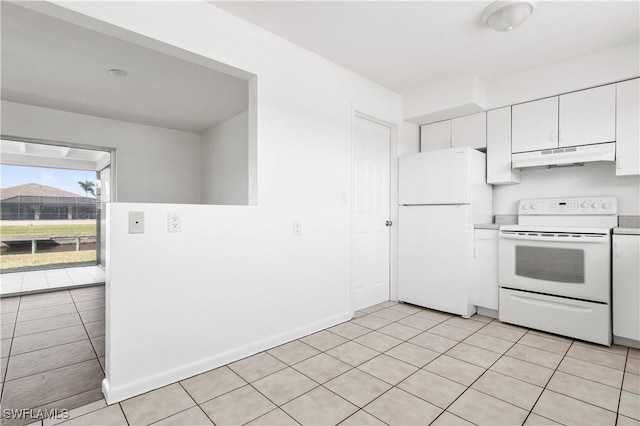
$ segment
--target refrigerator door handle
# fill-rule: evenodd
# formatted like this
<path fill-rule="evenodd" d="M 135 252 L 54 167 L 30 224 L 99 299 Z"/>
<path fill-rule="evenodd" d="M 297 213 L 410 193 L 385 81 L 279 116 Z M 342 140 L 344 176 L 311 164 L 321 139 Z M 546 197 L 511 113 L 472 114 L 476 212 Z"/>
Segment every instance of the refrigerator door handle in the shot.
<path fill-rule="evenodd" d="M 390 220 L 386 220 L 385 222 L 385 226 L 388 227 L 392 226 L 392 221 Z"/>

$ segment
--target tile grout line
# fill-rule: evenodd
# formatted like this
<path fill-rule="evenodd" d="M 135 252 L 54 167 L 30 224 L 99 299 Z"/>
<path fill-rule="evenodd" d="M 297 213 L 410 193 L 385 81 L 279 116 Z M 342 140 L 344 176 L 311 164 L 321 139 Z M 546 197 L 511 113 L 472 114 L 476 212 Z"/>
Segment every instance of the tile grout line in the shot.
<path fill-rule="evenodd" d="M 564 360 L 575 341 L 572 341 L 562 358 L 552 373 L 544 386 L 542 391 L 534 403 L 529 413 L 525 419 L 525 423 L 528 418 L 529 418 L 535 407 L 538 403 L 542 395 L 547 388 L 549 384 L 558 370 L 559 367 Z M 570 398 L 583 402 L 585 402 L 572 397 L 568 395 L 564 395 Z M 551 392 L 555 392 L 550 389 L 549 390 Z M 549 420 L 557 421 L 553 419 Z M 596 406 L 591 404 L 589 405 Z M 540 415 L 535 413 L 533 414 Z M 540 416 L 543 417 L 545 416 Z"/>
<path fill-rule="evenodd" d="M 391 386 L 391 387 L 381 394 L 379 395 L 371 401 L 366 404 L 365 407 L 369 405 L 383 396 L 393 389 L 396 388 L 401 391 L 413 396 L 439 409 L 440 409 L 440 407 L 428 401 L 427 401 L 420 397 L 397 387 L 397 384 Z M 444 355 L 444 352 L 443 352 L 423 366 L 419 368 L 399 382 L 398 383 L 398 384 L 401 383 L 414 375 L 418 372 L 420 371 L 427 365 Z M 445 319 L 441 321 L 433 321 L 438 323 L 434 326 L 426 330 L 428 330 L 438 325 L 442 324 L 452 318 L 454 317 L 452 316 L 450 317 Z M 432 421 L 434 422 L 447 410 L 445 409 Z M 421 312 L 422 311 L 419 311 L 412 314 L 404 318 L 415 315 Z M 367 411 L 362 408 L 362 409 L 369 414 L 373 416 L 374 415 Z M 422 332 L 418 334 L 421 334 L 426 332 L 428 331 L 420 331 Z M 408 340 L 413 339 L 413 337 L 409 339 L 404 342 L 408 342 Z M 450 350 L 452 348 L 450 348 L 446 350 Z M 484 328 L 484 325 L 483 327 L 480 328 Z M 444 336 L 439 336 L 442 337 Z"/>
<path fill-rule="evenodd" d="M 308 378 L 317 384 L 317 382 L 303 373 L 297 370 L 294 366 L 311 358 L 320 354 L 324 354 L 340 361 L 341 362 L 345 362 L 331 355 L 326 353 L 326 352 L 344 344 L 348 342 L 353 342 L 359 344 L 372 350 L 379 353 L 372 358 L 364 362 L 357 365 L 358 366 L 353 366 L 347 363 L 351 368 L 345 372 L 329 380 L 328 382 L 342 375 L 347 373 L 356 368 L 360 371 L 366 374 L 384 382 L 389 384 L 383 380 L 371 375 L 365 371 L 358 368 L 360 366 L 373 359 L 380 357 L 380 355 L 385 354 L 389 351 L 403 343 L 408 343 L 413 337 L 406 340 L 399 339 L 402 341 L 396 345 L 395 345 L 383 352 L 379 352 L 379 351 L 357 342 L 355 340 L 361 337 L 365 336 L 374 332 L 379 330 L 378 329 L 374 329 L 354 323 L 359 326 L 367 329 L 368 331 L 361 335 L 355 338 L 351 339 L 347 338 L 345 342 L 333 347 L 328 349 L 325 351 L 319 350 L 319 353 L 313 355 L 298 362 L 294 364 L 290 364 L 283 362 L 285 367 L 275 372 L 254 381 L 255 382 L 262 379 L 281 371 L 287 368 L 291 368 L 304 376 Z M 493 320 L 485 324 L 479 329 L 474 331 L 470 335 L 459 341 L 457 341 L 455 345 L 443 352 L 438 355 L 437 357 L 430 361 L 422 367 L 418 367 L 416 371 L 405 378 L 398 383 L 398 384 L 410 377 L 414 374 L 421 370 L 427 365 L 443 355 L 448 351 L 459 345 L 461 343 L 465 343 L 484 350 L 488 350 L 474 345 L 470 343 L 466 343 L 465 340 L 477 333 L 478 333 L 488 325 L 493 323 L 495 321 Z M 468 386 L 466 388 L 452 403 L 447 406 L 434 421 L 438 418 L 463 394 L 478 380 L 497 362 L 503 357 L 506 356 L 506 352 L 512 348 L 517 344 L 518 344 L 521 339 L 528 334 L 530 330 L 526 331 L 518 340 L 512 343 L 509 349 L 503 353 L 487 368 L 485 370 L 477 379 Z M 538 401 L 542 393 L 543 393 L 551 379 L 558 369 L 564 358 L 568 356 L 568 352 L 575 342 L 576 341 L 572 341 L 570 346 L 565 352 L 562 358 L 551 375 L 549 379 L 543 388 L 543 392 L 539 395 L 531 410 L 527 410 L 530 411 L 525 419 L 525 422 L 529 417 Z M 276 404 L 272 401 L 265 395 L 264 396 L 277 407 L 279 408 L 284 405 L 297 398 L 320 387 L 322 387 L 332 393 L 335 394 L 335 393 L 322 384 L 318 384 L 318 386 L 316 386 L 312 389 L 300 395 L 295 397 L 281 405 Z M 272 348 L 262 351 L 244 358 L 245 359 L 257 355 L 261 353 L 265 353 L 277 359 L 282 362 L 279 358 L 275 356 L 268 353 L 267 351 L 274 348 Z M 395 321 L 393 321 L 382 327 L 401 321 L 401 320 L 420 313 L 420 311 L 410 314 L 406 315 L 406 316 Z M 368 414 L 374 416 L 362 408 L 358 407 L 357 405 L 352 403 L 341 396 L 336 394 L 340 398 L 357 407 L 358 409 L 356 413 L 361 410 L 366 412 Z M 365 406 L 369 404 L 379 398 L 386 393 L 392 389 L 397 387 L 397 385 L 391 385 L 390 389 L 389 389 L 379 396 L 368 403 Z M 298 341 L 304 344 L 314 348 L 315 350 L 319 349 L 300 340 L 301 339 L 308 336 L 304 336 L 293 341 Z M 332 332 L 327 329 L 323 329 L 315 333 L 311 333 L 310 335 L 315 334 L 322 331 L 328 331 L 333 334 L 342 337 L 340 338 L 345 338 L 345 337 L 336 333 Z M 400 324 L 415 329 L 421 332 L 417 334 L 421 334 L 426 332 L 430 329 L 425 330 L 421 330 L 405 324 Z M 409 392 L 403 390 L 403 391 L 420 399 L 430 404 L 436 406 L 433 404 Z M 555 353 L 553 352 L 547 351 L 543 349 L 523 344 L 525 346 L 536 349 L 551 353 Z M 253 384 L 245 381 L 247 383 L 244 386 L 247 384 L 255 390 L 262 395 L 264 395 L 253 386 Z M 444 323 L 452 318 L 458 318 L 456 317 L 450 317 L 437 323 L 437 325 Z M 515 405 L 501 399 L 488 394 L 485 394 L 511 405 Z M 238 375 L 232 368 L 228 367 L 229 363 L 225 365 L 220 367 L 227 367 L 235 374 Z M 258 418 L 273 411 L 277 409 L 275 408 L 257 417 Z M 628 355 L 629 351 L 627 349 L 627 356 L 625 359 L 625 367 L 628 360 Z M 222 396 L 221 394 L 204 402 L 206 402 Z M 180 381 L 179 382 L 175 382 L 180 384 L 182 388 L 186 391 L 186 390 Z M 494 336 L 488 336 L 490 337 L 499 338 L 497 339 L 508 341 Z M 291 342 L 287 342 L 277 346 L 282 346 Z M 201 374 L 205 374 L 206 372 L 195 375 L 191 377 L 195 377 Z M 463 329 L 469 331 L 473 331 L 471 330 L 465 329 L 461 327 L 457 327 L 457 328 Z M 390 337 L 394 337 L 381 332 L 380 333 Z M 347 323 L 354 320 L 350 320 L 340 324 L 342 324 Z M 454 324 L 449 324 L 451 327 L 456 327 Z M 623 379 L 626 371 L 623 370 Z M 230 391 L 224 394 L 232 392 L 238 388 Z M 84 323 L 81 318 L 81 322 L 84 327 Z M 382 308 L 379 310 L 389 309 L 388 308 Z M 511 377 L 516 380 L 521 380 L 517 378 Z M 484 392 L 473 389 L 479 392 L 484 393 Z M 202 409 L 199 404 L 195 404 Z M 468 361 L 460 360 L 462 362 L 466 362 Z M 616 413 L 616 416 L 619 416 L 619 413 Z M 120 405 L 120 409 L 124 412 Z M 620 395 L 621 395 L 622 390 L 620 390 Z M 378 318 L 385 318 L 375 316 Z M 485 334 L 479 333 L 483 336 Z M 446 378 L 450 381 L 452 379 Z M 192 399 L 191 395 L 187 392 Z M 480 320 L 475 322 L 481 322 Z M 15 323 L 14 325 L 14 331 L 15 329 Z M 539 337 L 545 337 L 544 335 Z M 406 363 L 408 364 L 413 366 L 412 364 Z M 620 402 L 620 396 L 618 401 Z M 590 380 L 583 378 L 581 379 Z M 567 397 L 574 398 L 569 396 L 567 396 Z M 290 416 L 285 412 L 286 415 Z M 371 315 L 370 313 L 366 315 Z M 443 335 L 439 337 L 444 337 Z M 390 354 L 386 356 L 391 356 Z M 404 362 L 406 361 L 398 360 Z M 529 362 L 528 360 L 524 362 Z M 501 374 L 503 373 L 495 372 Z M 564 374 L 569 374 L 568 372 Z M 504 375 L 510 377 L 512 376 Z M 585 401 L 577 400 L 583 402 Z M 347 419 L 350 417 L 348 415 Z M 534 363 L 532 364 L 539 365 Z M 435 406 L 438 408 L 441 407 Z M 602 408 L 597 406 L 595 407 Z M 341 325 L 339 324 L 335 326 Z M 432 328 L 436 326 L 430 327 Z M 416 345 L 420 347 L 422 346 Z M 469 363 L 473 365 L 475 364 Z M 401 390 L 403 389 L 397 388 Z M 86 333 L 86 326 L 85 331 Z M 392 358 L 396 359 L 395 357 Z M 126 420 L 126 413 L 125 418 Z M 74 302 L 75 305 L 75 299 Z M 77 305 L 76 308 L 77 311 Z M 94 350 L 95 353 L 95 347 Z M 592 405 L 592 404 L 586 403 Z M 394 306 L 396 305 L 391 305 Z M 378 311 L 373 311 L 376 312 Z M 356 319 L 358 318 L 353 318 Z M 88 336 L 88 331 L 87 334 Z M 531 334 L 534 335 L 536 334 Z M 489 351 L 492 352 L 494 351 Z M 520 360 L 523 361 L 525 360 Z M 433 373 L 436 374 L 438 373 Z M 445 376 L 440 376 L 443 377 Z M 580 376 L 575 376 L 578 377 Z M 598 383 L 600 382 L 595 382 Z M 154 390 L 150 391 L 151 392 Z M 517 407 L 520 408 L 522 407 Z M 249 420 L 252 421 L 254 420 Z"/>
<path fill-rule="evenodd" d="M 620 413 L 619 413 L 622 395 L 622 393 L 624 385 L 624 381 L 626 374 L 626 366 L 628 362 L 629 354 L 629 349 L 627 348 L 623 373 L 623 376 L 620 391 L 618 398 L 618 402 L 616 412 L 616 420 L 615 418 L 616 425 L 618 424 L 618 420 L 620 416 Z"/>
<path fill-rule="evenodd" d="M 439 409 L 441 408 L 432 403 L 428 401 L 427 401 L 420 397 L 397 387 L 397 383 L 396 385 L 391 385 L 391 387 L 366 404 L 365 407 L 360 408 L 366 412 L 366 413 L 375 417 L 374 415 L 364 409 L 364 408 L 380 398 L 384 395 L 386 394 L 393 389 L 396 388 L 401 391 L 409 394 L 431 405 Z M 422 367 L 420 367 L 415 371 L 409 375 L 399 382 L 398 383 L 398 384 L 406 380 L 410 377 L 414 375 L 425 367 L 425 366 L 439 358 L 440 356 L 444 355 L 444 351 L 443 353 L 441 353 L 435 358 L 430 361 Z M 449 316 L 449 317 L 438 322 L 439 321 L 433 321 L 438 323 L 437 324 L 433 326 L 426 330 L 428 330 L 438 325 L 442 324 L 452 318 L 454 318 L 454 316 Z M 404 317 L 392 322 L 393 323 L 395 323 L 405 318 L 407 318 L 411 316 L 419 314 L 420 312 L 424 312 L 425 311 L 421 310 L 408 315 Z M 435 421 L 441 415 L 447 409 L 445 409 L 432 421 Z M 369 361 L 366 361 L 353 368 L 359 368 L 357 367 Z M 408 344 L 408 340 L 413 339 L 413 337 L 411 337 L 411 338 L 404 341 L 403 342 L 403 343 L 407 342 Z M 376 377 L 376 379 L 380 380 L 388 384 L 388 383 L 381 379 Z M 456 345 L 452 346 L 451 348 L 447 349 L 447 351 L 451 349 L 457 345 L 457 342 Z M 421 331 L 419 334 L 425 333 L 427 331 Z M 486 326 L 486 323 L 485 325 L 480 328 L 483 328 Z M 380 353 L 378 356 L 383 354 L 384 353 Z M 364 372 L 364 371 L 359 369 L 359 370 Z M 382 308 L 385 309 L 389 309 L 387 308 Z M 442 337 L 444 336 L 440 336 L 438 337 Z M 387 326 L 382 326 L 385 327 Z M 349 340 L 352 341 L 354 340 Z M 353 342 L 356 343 L 358 342 Z M 390 350 L 393 348 L 389 349 Z"/>
<path fill-rule="evenodd" d="M 70 292 L 70 295 L 73 301 L 73 304 L 79 317 L 80 317 L 80 321 L 94 353 L 96 356 L 95 360 L 96 359 L 104 375 L 106 376 L 106 372 L 104 367 L 102 365 L 99 360 L 100 357 L 98 355 L 96 350 L 95 345 L 89 334 L 84 321 L 81 316 L 75 301 L 72 294 Z M 106 335 L 105 338 L 106 340 Z"/>
<path fill-rule="evenodd" d="M 178 381 L 177 383 L 191 399 L 194 402 L 195 406 L 186 409 L 173 414 L 162 419 L 158 420 L 154 423 L 161 421 L 173 416 L 191 409 L 197 406 L 199 410 L 203 412 L 203 413 L 211 422 L 214 426 L 213 418 L 212 420 L 207 413 L 197 402 L 184 386 L 181 381 Z"/>
<path fill-rule="evenodd" d="M 120 402 L 119 402 L 117 403 L 116 403 L 120 409 L 121 413 L 122 412 L 124 419 L 125 417 L 125 423 L 126 421 L 127 425 L 131 425 L 131 424 L 128 419 L 126 414 Z M 109 406 L 108 404 L 107 407 Z"/>
<path fill-rule="evenodd" d="M 444 412 L 448 412 L 447 410 L 463 395 L 482 377 L 487 373 L 490 369 L 494 365 L 505 355 L 503 354 L 497 359 L 488 367 L 485 370 L 482 374 L 481 374 L 470 384 L 468 386 L 464 385 L 462 386 L 466 386 L 466 389 L 457 396 L 443 411 L 438 417 L 440 417 Z M 523 409 L 520 407 L 518 407 L 513 404 L 509 402 L 496 397 L 477 390 L 478 389 L 472 389 L 475 391 L 480 392 L 491 397 L 503 402 L 511 405 L 518 408 Z M 512 344 L 509 348 L 505 353 L 512 348 L 527 334 L 525 332 L 519 339 L 512 343 Z M 483 328 L 495 321 L 491 321 L 491 322 L 482 327 L 472 334 L 476 333 Z M 529 416 L 531 410 L 524 410 L 529 412 L 523 422 L 524 423 Z M 472 423 L 471 421 L 460 416 L 457 416 L 464 420 L 468 421 Z M 436 373 L 433 373 L 445 378 L 449 380 L 453 380 L 440 375 Z M 456 415 L 458 414 L 450 413 L 452 414 Z M 449 349 L 450 351 L 453 347 Z M 458 345 L 456 344 L 454 347 Z M 436 418 L 434 421 L 438 419 Z M 445 353 L 441 354 L 444 355 Z M 459 360 L 465 362 L 465 361 Z M 532 407 L 533 410 L 533 407 L 535 404 Z M 480 367 L 483 368 L 485 367 Z"/>
<path fill-rule="evenodd" d="M 11 353 L 13 346 L 13 340 L 15 335 L 15 331 L 17 326 L 17 317 L 19 313 L 20 309 L 20 305 L 22 300 L 22 296 L 18 301 L 18 306 L 16 312 L 16 321 L 13 325 L 11 336 L 11 341 L 9 349 L 9 352 L 7 356 L 7 363 L 5 369 L 3 373 L 1 390 L 0 391 L 0 402 L 2 401 L 5 394 L 6 384 L 6 379 L 9 368 L 11 357 Z"/>
<path fill-rule="evenodd" d="M 333 334 L 342 338 L 344 338 L 348 341 L 323 351 L 313 346 L 301 341 L 300 339 L 308 336 L 304 336 L 299 339 L 294 340 L 304 344 L 313 348 L 320 351 L 320 352 L 291 365 L 288 364 L 268 352 L 271 348 L 265 351 L 259 353 L 265 353 L 277 359 L 288 367 L 284 368 L 274 372 L 252 382 L 246 382 L 258 392 L 266 397 L 268 400 L 276 405 L 276 407 L 282 409 L 281 407 L 286 404 L 316 389 L 321 387 L 335 395 L 350 404 L 358 408 L 356 412 L 363 409 L 340 395 L 325 386 L 326 383 L 346 374 L 351 371 L 355 369 L 374 358 L 375 358 L 383 354 L 383 353 L 371 348 L 366 347 L 366 346 L 354 341 L 356 339 L 365 335 L 371 334 L 374 330 L 369 329 L 370 328 L 363 326 L 359 326 L 367 329 L 371 330 L 353 339 L 345 338 L 347 337 L 332 332 L 328 329 L 319 330 L 318 332 L 309 334 L 312 335 L 322 331 L 327 331 Z M 276 404 L 270 399 L 256 388 L 254 387 L 252 383 L 270 376 L 282 371 L 287 368 L 292 368 L 297 372 L 304 376 L 318 385 L 311 389 L 295 397 L 281 405 Z M 296 369 L 294 366 L 311 358 L 320 354 L 324 354 L 341 362 L 352 368 L 330 379 L 323 384 L 319 383 L 312 378 L 308 376 L 302 372 Z M 354 366 L 339 359 L 330 354 L 326 352 L 349 342 L 353 342 L 369 349 L 373 350 L 379 354 L 370 359 L 361 363 L 356 366 Z M 359 371 L 385 383 L 390 384 L 376 377 L 371 375 L 363 370 L 358 369 Z M 349 320 L 331 327 L 330 328 L 338 326 L 342 324 L 348 323 L 353 320 Z M 346 418 L 341 420 L 340 423 L 344 422 L 347 418 L 348 419 L 351 415 Z M 283 346 L 292 342 L 288 342 L 281 345 L 275 347 Z M 290 418 L 291 416 L 283 410 Z M 391 389 L 396 386 L 391 385 Z M 259 355 L 258 354 L 250 355 L 252 356 Z M 403 340 L 400 344 L 405 342 Z M 256 420 L 253 419 L 249 421 Z M 218 398 L 216 397 L 211 399 Z M 239 374 L 235 372 L 235 370 L 234 373 Z M 367 413 L 371 415 L 371 413 Z"/>
<path fill-rule="evenodd" d="M 92 359 L 87 359 L 70 364 L 57 367 L 47 370 L 23 376 L 6 381 L 3 383 L 5 384 L 19 380 L 24 379 L 41 374 L 42 374 L 65 368 L 92 361 L 97 358 L 90 358 Z M 77 395 L 78 395 L 85 392 L 80 392 L 82 393 L 76 394 Z M 79 342 L 75 342 L 73 343 L 77 343 Z M 71 395 L 74 396 L 76 395 Z"/>
<path fill-rule="evenodd" d="M 97 389 L 101 389 L 99 386 L 98 388 L 90 389 L 90 390 L 71 395 L 62 399 L 49 402 L 45 403 L 46 404 L 54 404 L 60 401 L 80 395 L 84 393 L 90 392 Z M 76 417 L 77 418 L 82 417 L 86 415 L 102 409 L 108 407 L 108 405 L 105 407 L 99 408 L 88 412 Z M 84 407 L 87 405 L 94 403 L 99 401 L 94 401 L 75 408 L 69 410 L 69 411 Z M 72 418 L 68 419 L 67 419 L 55 424 L 54 426 L 56 426 L 59 424 L 65 423 L 73 419 L 70 419 Z M 44 418 L 42 421 L 44 422 Z M 105 403 L 106 405 L 106 400 Z"/>
<path fill-rule="evenodd" d="M 457 327 L 452 324 L 448 324 L 451 326 L 462 329 L 468 331 L 473 331 L 472 334 L 466 337 L 462 340 L 458 341 L 455 345 L 443 352 L 424 366 L 423 367 L 419 367 L 415 372 L 403 379 L 400 383 L 410 377 L 414 374 L 423 369 L 424 369 L 425 366 L 434 361 L 441 356 L 446 354 L 446 352 L 452 349 L 460 343 L 463 343 L 465 339 L 466 339 L 479 332 L 488 325 L 494 323 L 495 319 L 489 322 L 479 321 L 475 321 L 480 323 L 484 323 L 484 325 L 475 331 L 459 327 Z M 500 359 L 504 356 L 508 356 L 506 352 L 517 344 L 518 344 L 521 339 L 531 331 L 532 330 L 526 329 L 524 330 L 526 330 L 524 334 L 514 342 L 513 342 L 493 336 L 488 335 L 489 337 L 493 337 L 502 340 L 512 343 L 509 349 L 502 354 L 500 354 L 500 357 L 493 362 L 492 365 L 485 369 L 485 372 L 479 376 L 476 380 L 468 386 L 466 386 L 465 392 L 481 377 L 485 374 L 487 370 L 488 370 Z M 347 363 L 351 368 L 343 373 L 329 380 L 328 382 L 347 373 L 356 368 L 360 371 L 366 374 L 371 375 L 365 371 L 358 368 L 360 366 L 364 364 L 372 359 L 376 358 L 397 346 L 403 343 L 408 343 L 411 338 L 410 339 L 402 341 L 403 342 L 396 345 L 384 352 L 380 352 L 372 348 L 369 348 L 377 352 L 379 352 L 377 355 L 370 359 L 361 363 L 356 366 L 353 366 Z M 355 341 L 357 339 L 368 334 L 370 334 L 374 331 L 376 331 L 379 329 L 372 329 L 368 327 L 360 325 L 361 324 L 353 323 L 361 327 L 366 328 L 371 331 L 369 331 L 359 336 L 352 339 L 347 338 L 347 342 L 341 344 L 328 349 L 325 351 L 320 351 L 320 353 L 323 353 L 341 362 L 345 362 L 337 358 L 330 354 L 326 353 L 328 351 L 334 348 L 342 345 L 348 342 L 353 342 L 357 344 L 361 344 Z M 517 406 L 507 401 L 505 401 L 492 395 L 487 394 L 481 391 L 474 389 L 478 392 L 482 393 L 503 402 L 518 408 L 522 410 L 522 407 Z M 386 326 L 396 322 L 400 321 L 405 318 L 421 313 L 419 311 L 408 315 L 395 321 L 393 321 L 382 327 L 386 327 Z M 391 385 L 390 389 L 389 389 L 371 401 L 367 403 L 367 405 L 379 398 L 395 387 L 397 387 L 397 385 L 392 385 L 390 384 Z M 554 352 L 547 351 L 544 349 L 539 348 L 532 346 L 522 344 L 527 347 L 540 350 L 558 355 L 560 355 Z M 444 323 L 450 319 L 453 318 L 458 318 L 454 316 L 450 317 L 445 319 L 439 322 L 435 321 L 438 325 Z M 342 338 L 346 337 L 331 331 L 331 330 L 327 329 L 324 329 L 317 332 L 323 331 L 329 331 L 329 332 Z M 411 393 L 412 392 L 407 392 L 407 393 L 416 397 L 430 404 L 436 406 L 430 402 L 423 399 L 418 396 Z M 507 377 L 511 378 L 515 380 L 521 381 L 524 383 L 528 383 L 521 380 L 517 378 L 509 376 L 510 375 L 504 375 Z M 534 404 L 530 410 L 526 410 L 524 411 L 528 411 L 527 419 L 529 416 L 532 412 L 534 405 L 535 407 L 535 402 Z M 326 389 L 335 394 L 336 393 L 325 387 L 324 384 L 320 384 L 320 387 L 322 387 Z M 430 329 L 424 330 L 415 329 L 420 331 L 419 335 L 420 334 L 421 334 L 428 331 Z M 292 400 L 297 398 L 313 390 L 314 389 L 311 390 L 306 392 L 293 399 Z M 389 383 L 374 376 L 371 376 L 388 384 L 389 384 Z M 454 400 L 448 407 L 442 411 L 445 412 L 448 408 L 450 406 L 456 401 Z M 360 409 L 358 410 L 363 410 L 369 414 L 370 415 L 372 414 L 368 412 L 362 407 L 363 408 L 358 407 Z M 285 363 L 287 366 L 296 369 L 292 366 L 297 364 L 298 363 L 291 365 Z M 282 371 L 282 369 L 276 372 L 269 374 L 271 375 L 264 376 L 267 377 L 280 371 Z M 303 337 L 296 340 L 306 344 L 306 343 L 299 340 L 307 336 Z M 484 350 L 488 350 L 474 345 L 473 345 L 471 346 L 477 347 Z M 342 324 L 347 323 L 354 320 L 349 320 L 351 321 L 346 321 L 340 324 Z M 562 361 L 563 360 L 561 360 L 556 367 L 556 370 Z M 336 394 L 339 398 L 345 399 L 345 398 L 341 396 Z M 356 408 L 358 406 L 354 404 L 347 400 L 346 401 L 356 406 Z M 543 392 L 546 388 L 546 384 L 543 388 Z M 375 316 L 378 318 L 386 319 L 381 317 Z M 565 357 L 568 350 L 568 348 L 566 352 L 565 350 Z M 467 361 L 460 360 L 458 361 L 465 362 Z M 545 337 L 546 339 L 546 336 L 537 336 L 540 337 Z M 415 328 L 407 325 L 407 327 Z M 389 309 L 387 308 L 383 308 L 380 310 L 385 309 Z M 451 380 L 451 379 L 445 377 L 446 379 Z M 479 333 L 483 336 L 485 334 Z M 304 360 L 299 361 L 303 363 Z M 406 361 L 399 360 L 399 361 L 404 362 Z M 397 388 L 401 391 L 403 389 Z M 435 406 L 439 409 L 441 407 Z M 364 345 L 361 346 L 363 346 L 368 348 L 368 347 Z M 334 327 L 340 325 L 339 323 L 338 325 L 332 327 Z M 262 351 L 266 353 L 268 351 Z M 304 373 L 300 372 L 300 373 L 304 375 Z M 585 402 L 586 404 L 585 400 L 580 402 Z M 317 350 L 318 348 L 313 347 Z M 481 366 L 480 366 L 478 367 L 485 368 Z M 457 400 L 462 394 L 456 399 Z M 407 364 L 412 365 L 412 364 L 407 363 Z M 534 363 L 533 363 L 535 365 L 539 365 Z M 433 373 L 437 375 L 439 374 L 435 373 Z M 505 374 L 497 373 L 503 375 Z M 596 407 L 601 408 L 601 407 L 596 406 Z M 368 315 L 372 315 L 370 314 L 365 314 Z M 314 333 L 311 334 L 315 334 L 318 332 Z M 523 360 L 518 360 L 521 361 L 525 361 Z M 402 324 L 400 325 L 404 325 L 406 324 Z M 497 326 L 499 325 L 493 324 Z M 442 337 L 444 336 L 440 336 L 438 337 Z M 573 344 L 573 340 L 571 343 Z M 490 351 L 488 352 L 492 352 L 494 351 Z M 530 361 L 526 361 L 524 362 L 528 362 Z M 309 377 L 307 376 L 305 375 L 305 377 Z M 443 377 L 445 376 L 441 376 L 439 377 Z M 549 382 L 551 378 L 552 377 L 550 377 Z M 509 356 L 511 359 L 512 357 Z M 312 380 L 314 379 L 309 378 Z M 317 387 L 313 388 L 316 389 Z M 307 358 L 308 359 L 312 357 Z M 281 346 L 283 345 L 278 345 Z M 496 353 L 498 352 L 493 352 Z M 475 364 L 470 364 L 473 365 Z M 429 370 L 424 370 L 427 371 Z M 554 372 L 555 374 L 555 369 Z M 553 377 L 553 372 L 552 375 Z M 580 376 L 575 376 L 578 377 Z M 589 404 L 592 405 L 594 404 Z"/>
<path fill-rule="evenodd" d="M 68 344 L 76 343 L 80 342 L 84 340 L 90 340 L 90 338 L 83 338 L 81 339 L 67 342 L 59 344 L 56 344 L 42 348 L 38 349 L 31 350 L 24 352 L 19 353 L 14 355 L 15 356 L 19 356 L 52 348 L 54 348 L 67 345 Z M 32 335 L 22 336 L 17 337 L 19 338 L 24 337 L 35 336 L 35 334 L 30 334 Z M 67 328 L 75 327 L 79 326 L 79 324 L 77 325 L 72 326 L 68 327 L 64 327 Z M 64 329 L 65 328 L 60 328 L 62 329 L 50 330 L 51 331 L 56 331 Z M 43 333 L 47 333 L 50 331 L 44 331 L 46 332 L 41 332 Z M 35 333 L 38 334 L 42 334 L 40 333 Z M 103 337 L 101 336 L 96 336 L 99 337 Z"/>

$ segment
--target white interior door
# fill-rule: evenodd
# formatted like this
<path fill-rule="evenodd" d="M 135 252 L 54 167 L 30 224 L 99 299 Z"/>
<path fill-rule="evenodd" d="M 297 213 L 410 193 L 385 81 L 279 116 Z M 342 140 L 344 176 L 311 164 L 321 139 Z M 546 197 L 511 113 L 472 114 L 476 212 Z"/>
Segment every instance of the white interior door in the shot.
<path fill-rule="evenodd" d="M 389 178 L 391 129 L 386 125 L 355 116 L 353 134 L 353 162 L 352 245 L 352 284 L 354 293 L 353 308 L 357 310 L 389 300 L 389 228 L 385 223 L 390 219 Z"/>

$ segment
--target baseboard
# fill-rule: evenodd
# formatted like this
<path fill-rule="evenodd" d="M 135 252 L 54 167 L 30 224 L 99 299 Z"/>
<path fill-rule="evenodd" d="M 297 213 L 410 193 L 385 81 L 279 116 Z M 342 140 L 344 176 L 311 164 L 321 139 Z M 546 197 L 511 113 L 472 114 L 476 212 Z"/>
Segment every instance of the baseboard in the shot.
<path fill-rule="evenodd" d="M 294 340 L 349 320 L 353 317 L 353 312 L 348 312 L 318 322 L 258 341 L 254 343 L 185 365 L 150 376 L 144 379 L 114 387 L 107 376 L 102 383 L 102 390 L 108 404 L 112 404 L 202 373 Z"/>
<path fill-rule="evenodd" d="M 623 337 L 613 336 L 613 343 L 637 349 L 640 349 L 640 341 Z"/>
<path fill-rule="evenodd" d="M 477 314 L 497 319 L 498 317 L 498 310 L 495 310 L 487 308 L 479 307 L 478 305 L 477 310 Z"/>

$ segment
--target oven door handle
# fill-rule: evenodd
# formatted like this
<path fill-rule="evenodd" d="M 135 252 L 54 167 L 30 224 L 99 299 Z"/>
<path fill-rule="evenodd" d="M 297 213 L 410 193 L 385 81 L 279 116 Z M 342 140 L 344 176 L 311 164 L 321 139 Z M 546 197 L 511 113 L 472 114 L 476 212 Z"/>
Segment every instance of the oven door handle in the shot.
<path fill-rule="evenodd" d="M 499 237 L 502 239 L 521 240 L 528 241 L 541 241 L 561 243 L 594 243 L 607 244 L 609 241 L 609 235 L 582 235 L 579 237 L 568 236 L 564 237 L 552 236 L 530 235 L 521 235 L 517 233 L 509 233 L 501 232 Z"/>

